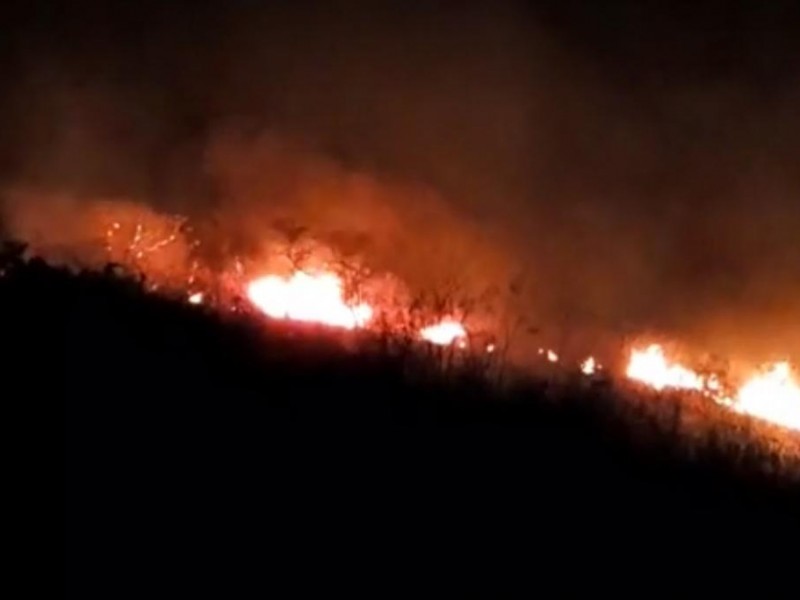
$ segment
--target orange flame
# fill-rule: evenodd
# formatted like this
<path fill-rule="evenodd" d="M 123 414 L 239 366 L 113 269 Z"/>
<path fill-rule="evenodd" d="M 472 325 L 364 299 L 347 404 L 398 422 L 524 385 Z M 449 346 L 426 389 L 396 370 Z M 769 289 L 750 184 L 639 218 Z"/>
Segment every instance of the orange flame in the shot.
<path fill-rule="evenodd" d="M 783 362 L 772 365 L 764 371 L 750 378 L 731 396 L 726 395 L 719 377 L 701 375 L 679 364 L 670 363 L 666 358 L 660 345 L 654 344 L 643 350 L 633 350 L 627 370 L 627 376 L 631 379 L 641 382 L 657 390 L 668 388 L 699 391 L 720 404 L 740 413 L 765 420 L 784 427 L 800 430 L 800 385 L 794 377 L 789 362 Z"/>
<path fill-rule="evenodd" d="M 659 391 L 668 388 L 702 391 L 706 388 L 705 379 L 693 371 L 679 364 L 669 364 L 660 345 L 652 344 L 643 351 L 633 349 L 626 373 L 629 378 L 646 384 Z"/>
<path fill-rule="evenodd" d="M 247 287 L 247 295 L 251 302 L 266 315 L 278 319 L 287 319 L 305 322 L 313 322 L 350 329 L 364 326 L 373 315 L 373 308 L 365 303 L 349 304 L 344 300 L 342 280 L 332 273 L 309 274 L 303 271 L 297 271 L 287 278 L 274 275 L 263 276 L 252 281 Z"/>

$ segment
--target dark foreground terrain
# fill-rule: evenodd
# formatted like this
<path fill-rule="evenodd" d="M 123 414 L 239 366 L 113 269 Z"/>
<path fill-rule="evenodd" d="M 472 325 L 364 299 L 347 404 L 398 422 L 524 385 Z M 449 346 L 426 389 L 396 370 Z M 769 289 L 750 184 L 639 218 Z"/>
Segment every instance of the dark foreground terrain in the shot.
<path fill-rule="evenodd" d="M 752 570 L 757 559 L 780 573 L 780 562 L 797 550 L 797 490 L 790 478 L 764 474 L 758 460 L 729 460 L 724 451 L 703 448 L 690 458 L 672 452 L 672 440 L 644 418 L 616 417 L 613 385 L 568 386 L 555 391 L 532 381 L 501 392 L 482 382 L 478 372 L 443 375 L 402 354 L 342 347 L 336 335 L 268 325 L 246 316 L 226 315 L 143 293 L 138 283 L 107 273 L 72 274 L 40 263 L 6 259 L 0 279 L 0 315 L 4 354 L 4 397 L 23 506 L 36 514 L 23 522 L 29 543 L 40 550 L 56 532 L 63 532 L 66 585 L 69 597 L 250 597 L 255 589 L 298 595 L 311 588 L 332 591 L 341 580 L 369 587 L 377 595 L 400 590 L 453 592 L 455 585 L 496 593 L 511 581 L 481 576 L 492 565 L 522 573 L 525 582 L 548 594 L 645 577 L 648 589 L 698 573 L 712 579 Z M 427 575 L 451 582 L 436 588 Z"/>

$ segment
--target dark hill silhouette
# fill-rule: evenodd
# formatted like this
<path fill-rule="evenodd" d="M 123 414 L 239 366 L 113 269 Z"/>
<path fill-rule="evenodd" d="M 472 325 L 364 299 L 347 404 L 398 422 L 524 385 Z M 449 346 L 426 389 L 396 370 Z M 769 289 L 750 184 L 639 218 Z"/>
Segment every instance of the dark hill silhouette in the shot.
<path fill-rule="evenodd" d="M 66 581 L 71 597 L 116 597 L 144 589 L 154 596 L 239 597 L 252 583 L 270 586 L 279 578 L 310 585 L 325 572 L 353 568 L 360 573 L 389 566 L 405 581 L 419 574 L 405 560 L 426 556 L 440 575 L 463 556 L 538 553 L 563 566 L 607 564 L 609 569 L 634 569 L 631 557 L 649 562 L 657 553 L 702 561 L 725 560 L 733 547 L 797 542 L 797 490 L 791 476 L 764 473 L 763 462 L 707 446 L 690 456 L 675 451 L 675 440 L 647 415 L 620 411 L 614 386 L 523 381 L 505 390 L 494 389 L 477 371 L 443 373 L 414 354 L 385 352 L 378 340 L 353 341 L 336 332 L 266 322 L 244 314 L 227 315 L 144 292 L 140 283 L 113 271 L 71 273 L 36 260 L 22 261 L 9 249 L 0 275 L 0 315 L 4 352 L 4 397 L 20 441 L 20 453 L 34 458 L 27 481 L 61 464 L 66 530 Z"/>

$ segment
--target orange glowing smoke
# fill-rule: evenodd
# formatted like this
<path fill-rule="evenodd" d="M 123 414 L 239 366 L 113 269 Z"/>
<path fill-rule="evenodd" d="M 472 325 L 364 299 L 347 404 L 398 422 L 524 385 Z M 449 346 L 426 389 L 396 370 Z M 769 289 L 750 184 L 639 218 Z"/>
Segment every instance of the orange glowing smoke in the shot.
<path fill-rule="evenodd" d="M 420 332 L 420 336 L 425 340 L 431 343 L 439 345 L 449 345 L 459 341 L 459 347 L 464 347 L 466 344 L 466 331 L 463 325 L 457 321 L 451 319 L 447 319 L 433 325 L 423 328 Z"/>
<path fill-rule="evenodd" d="M 794 377 L 789 363 L 783 362 L 771 366 L 767 371 L 752 378 L 741 387 L 736 395 L 733 405 L 734 410 L 794 429 L 800 430 L 800 385 Z"/>
<path fill-rule="evenodd" d="M 247 296 L 254 305 L 265 314 L 273 318 L 317 323 L 350 329 L 364 326 L 373 315 L 372 307 L 364 303 L 349 304 L 344 298 L 342 280 L 333 273 L 312 274 L 302 271 L 297 271 L 287 278 L 275 275 L 267 275 L 254 280 L 247 286 Z"/>

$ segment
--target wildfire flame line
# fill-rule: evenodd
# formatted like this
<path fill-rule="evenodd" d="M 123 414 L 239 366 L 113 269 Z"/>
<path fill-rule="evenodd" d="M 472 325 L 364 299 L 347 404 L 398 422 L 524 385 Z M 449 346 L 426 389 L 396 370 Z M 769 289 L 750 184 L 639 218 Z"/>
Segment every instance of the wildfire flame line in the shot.
<path fill-rule="evenodd" d="M 711 375 L 702 375 L 680 364 L 668 361 L 661 345 L 653 344 L 643 350 L 633 349 L 626 372 L 629 378 L 659 391 L 667 388 L 700 392 L 721 405 L 728 407 L 739 413 L 764 420 L 792 429 L 800 430 L 800 385 L 788 362 L 781 362 L 768 366 L 748 379 L 731 394 L 725 392 L 717 376 Z"/>
<path fill-rule="evenodd" d="M 694 391 L 738 412 L 786 427 L 800 430 L 800 387 L 794 378 L 789 363 L 779 363 L 752 377 L 731 396 L 726 394 L 718 376 L 701 374 L 681 364 L 668 360 L 662 347 L 656 343 L 645 348 L 633 350 L 626 371 L 627 377 L 659 391 L 667 389 Z M 255 279 L 248 285 L 248 295 L 252 303 L 269 317 L 321 323 L 331 326 L 352 329 L 365 326 L 374 314 L 373 307 L 365 303 L 351 304 L 344 299 L 342 281 L 332 273 L 309 274 L 303 271 L 297 271 L 288 278 L 269 275 Z M 466 346 L 467 332 L 462 323 L 449 318 L 423 328 L 419 332 L 420 338 L 433 344 Z M 600 367 L 595 358 L 590 356 L 580 364 L 581 371 L 588 376 L 594 375 Z M 539 349 L 550 363 L 559 363 L 559 355 L 551 349 Z"/>
<path fill-rule="evenodd" d="M 632 349 L 625 374 L 629 379 L 659 391 L 670 389 L 697 392 L 736 412 L 772 422 L 785 427 L 800 430 L 800 385 L 797 374 L 788 362 L 772 364 L 753 374 L 736 389 L 726 390 L 717 376 L 700 373 L 668 358 L 660 345 L 652 344 L 642 349 Z M 368 326 L 375 314 L 375 308 L 367 302 L 351 302 L 346 299 L 341 278 L 333 272 L 312 272 L 297 270 L 287 277 L 270 274 L 257 277 L 246 283 L 244 265 L 238 256 L 234 262 L 234 271 L 253 306 L 271 318 L 320 323 L 330 326 L 352 329 Z M 123 231 L 129 229 L 117 221 L 110 223 L 105 232 L 107 255 L 113 259 L 122 250 L 126 260 L 132 260 L 137 267 L 142 268 L 138 261 L 178 241 L 184 232 L 185 218 L 172 217 L 165 228 L 147 226 L 138 221 L 126 241 Z M 449 317 L 419 329 L 417 334 L 420 339 L 432 344 L 467 348 L 468 334 L 463 322 Z M 207 303 L 206 294 L 197 287 L 198 260 L 194 260 L 189 271 L 186 298 L 191 305 Z M 591 356 L 578 365 L 585 376 L 593 376 L 603 367 Z M 540 348 L 537 353 L 551 363 L 561 363 L 559 355 L 552 349 Z M 484 347 L 487 353 L 493 353 L 496 346 L 492 343 Z M 154 283 L 149 288 L 154 291 L 159 285 Z M 192 247 L 200 243 L 196 239 Z"/>

